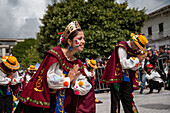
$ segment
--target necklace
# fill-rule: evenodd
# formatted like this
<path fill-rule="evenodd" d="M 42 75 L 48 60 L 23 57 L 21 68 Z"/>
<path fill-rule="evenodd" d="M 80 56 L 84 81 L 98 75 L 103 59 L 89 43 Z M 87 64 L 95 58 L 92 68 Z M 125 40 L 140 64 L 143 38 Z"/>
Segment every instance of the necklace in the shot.
<path fill-rule="evenodd" d="M 77 59 L 73 56 L 69 56 L 65 54 L 67 54 L 65 50 L 63 50 L 64 55 L 67 59 L 71 61 Z"/>

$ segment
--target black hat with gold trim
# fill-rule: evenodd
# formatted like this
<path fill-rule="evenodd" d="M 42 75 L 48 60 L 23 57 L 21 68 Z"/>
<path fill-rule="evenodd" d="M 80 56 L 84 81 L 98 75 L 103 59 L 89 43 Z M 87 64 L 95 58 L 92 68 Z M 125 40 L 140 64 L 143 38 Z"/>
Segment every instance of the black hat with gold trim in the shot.
<path fill-rule="evenodd" d="M 86 62 L 87 60 L 87 64 L 91 66 L 92 68 L 97 69 L 96 61 L 92 59 L 91 60 L 87 59 Z"/>
<path fill-rule="evenodd" d="M 5 66 L 12 70 L 18 70 L 20 68 L 20 64 L 18 62 L 16 57 L 14 56 L 3 56 L 2 59 L 1 59 Z"/>
<path fill-rule="evenodd" d="M 31 70 L 36 71 L 37 70 L 34 65 L 30 65 L 28 69 L 27 67 L 27 70 Z"/>

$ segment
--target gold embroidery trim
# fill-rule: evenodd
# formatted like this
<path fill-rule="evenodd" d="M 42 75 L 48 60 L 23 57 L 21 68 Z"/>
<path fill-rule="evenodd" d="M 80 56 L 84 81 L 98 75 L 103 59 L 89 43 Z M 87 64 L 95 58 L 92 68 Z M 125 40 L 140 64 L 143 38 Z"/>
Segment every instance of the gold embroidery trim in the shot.
<path fill-rule="evenodd" d="M 31 99 L 33 98 L 27 97 L 26 99 L 20 96 L 18 96 L 19 99 L 24 102 L 28 101 L 35 104 L 46 106 L 50 106 L 50 103 L 39 101 Z"/>
<path fill-rule="evenodd" d="M 115 76 L 120 76 L 120 71 L 119 64 L 117 62 L 115 72 Z"/>
<path fill-rule="evenodd" d="M 51 52 L 57 55 L 61 63 L 61 65 L 65 67 L 66 69 L 71 70 L 72 70 L 72 68 L 67 66 L 65 63 L 64 64 L 59 54 L 57 54 L 59 53 L 53 50 L 50 50 Z M 85 66 L 81 66 L 80 68 L 79 66 L 79 69 L 83 69 L 84 67 Z"/>
<path fill-rule="evenodd" d="M 43 80 L 43 76 L 42 76 L 45 70 L 46 69 L 42 69 L 39 76 L 38 75 L 38 79 L 36 83 L 36 88 L 35 86 L 34 90 L 40 92 L 44 91 L 44 89 L 41 85 Z"/>

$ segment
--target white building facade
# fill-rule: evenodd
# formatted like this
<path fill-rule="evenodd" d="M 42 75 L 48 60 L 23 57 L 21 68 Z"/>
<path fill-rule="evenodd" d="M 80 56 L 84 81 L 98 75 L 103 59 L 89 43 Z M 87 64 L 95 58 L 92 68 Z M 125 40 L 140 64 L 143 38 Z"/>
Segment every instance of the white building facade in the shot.
<path fill-rule="evenodd" d="M 8 56 L 10 54 L 11 50 L 13 47 L 14 46 L 19 42 L 23 42 L 25 40 L 23 39 L 12 39 L 4 38 L 0 38 L 0 59 L 4 56 Z"/>
<path fill-rule="evenodd" d="M 164 46 L 168 48 L 170 45 L 170 5 L 166 6 L 149 14 L 148 13 L 148 18 L 146 22 L 144 23 L 144 27 L 142 29 L 142 34 L 143 32 L 148 39 L 149 41 L 149 44 L 148 44 L 151 48 L 155 49 L 159 49 L 160 46 Z"/>

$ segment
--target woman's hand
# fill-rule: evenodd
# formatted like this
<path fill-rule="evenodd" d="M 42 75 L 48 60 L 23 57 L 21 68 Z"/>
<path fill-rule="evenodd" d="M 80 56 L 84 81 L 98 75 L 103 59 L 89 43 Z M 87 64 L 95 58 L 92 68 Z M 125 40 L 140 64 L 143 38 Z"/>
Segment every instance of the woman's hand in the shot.
<path fill-rule="evenodd" d="M 79 70 L 78 72 L 79 67 L 77 63 L 73 68 L 73 69 L 69 71 L 68 76 L 70 78 L 70 82 L 71 82 L 75 79 L 76 79 L 80 72 Z"/>

